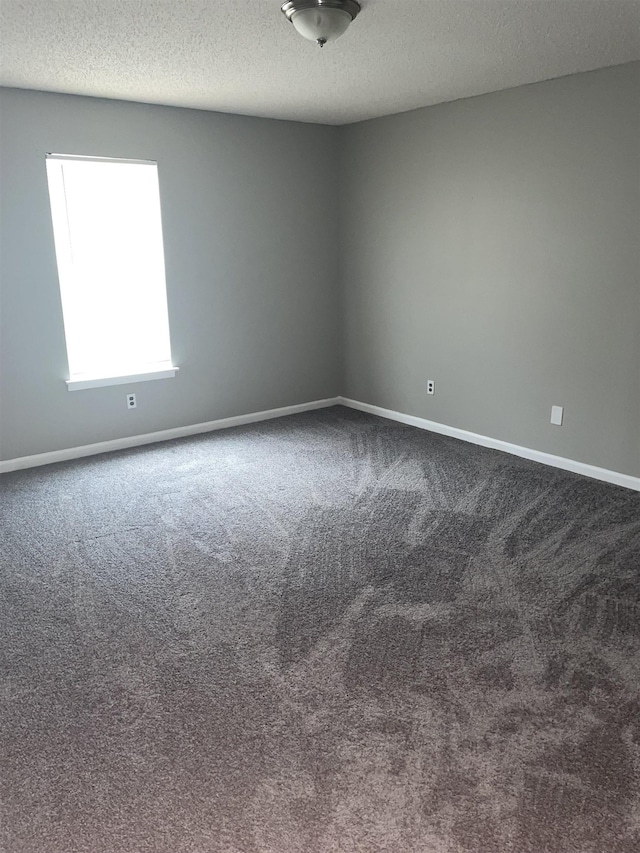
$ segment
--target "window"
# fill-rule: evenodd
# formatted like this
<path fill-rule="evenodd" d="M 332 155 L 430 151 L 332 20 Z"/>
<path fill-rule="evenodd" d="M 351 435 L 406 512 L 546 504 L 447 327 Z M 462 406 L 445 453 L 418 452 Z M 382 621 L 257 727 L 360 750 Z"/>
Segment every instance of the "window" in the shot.
<path fill-rule="evenodd" d="M 177 371 L 171 360 L 157 163 L 152 162 L 119 160 L 49 154 L 46 161 L 69 369 L 69 390 L 172 376 Z"/>

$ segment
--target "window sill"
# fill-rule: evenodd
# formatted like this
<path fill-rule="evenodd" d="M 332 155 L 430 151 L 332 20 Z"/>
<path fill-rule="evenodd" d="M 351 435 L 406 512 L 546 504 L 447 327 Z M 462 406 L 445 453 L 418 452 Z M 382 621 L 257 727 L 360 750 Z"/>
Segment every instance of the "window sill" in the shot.
<path fill-rule="evenodd" d="M 179 368 L 172 367 L 131 374 L 107 377 L 89 377 L 82 379 L 72 379 L 66 381 L 67 387 L 69 391 L 81 390 L 116 385 L 170 378 L 175 376 Z"/>

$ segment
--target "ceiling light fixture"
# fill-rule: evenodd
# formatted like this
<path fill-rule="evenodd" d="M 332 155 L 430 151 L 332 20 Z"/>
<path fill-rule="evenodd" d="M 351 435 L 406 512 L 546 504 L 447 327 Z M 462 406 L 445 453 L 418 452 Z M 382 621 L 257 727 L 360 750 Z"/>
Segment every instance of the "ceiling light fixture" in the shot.
<path fill-rule="evenodd" d="M 361 10 L 360 4 L 354 0 L 290 0 L 282 5 L 281 10 L 299 33 L 306 39 L 314 42 L 322 48 L 327 42 L 336 40 L 342 35 Z"/>

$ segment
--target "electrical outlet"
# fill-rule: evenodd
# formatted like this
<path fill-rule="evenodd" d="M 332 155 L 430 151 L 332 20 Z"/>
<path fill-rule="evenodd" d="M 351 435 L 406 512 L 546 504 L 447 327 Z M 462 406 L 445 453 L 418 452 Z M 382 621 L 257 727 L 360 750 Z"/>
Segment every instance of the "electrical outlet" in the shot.
<path fill-rule="evenodd" d="M 137 407 L 136 396 L 134 393 L 126 394 L 127 404 L 127 409 L 134 409 Z"/>
<path fill-rule="evenodd" d="M 435 381 L 433 380 L 427 380 L 427 394 L 430 395 L 434 395 L 435 393 Z"/>
<path fill-rule="evenodd" d="M 555 425 L 562 425 L 563 421 L 563 407 L 553 405 L 551 411 L 551 415 L 550 422 Z"/>

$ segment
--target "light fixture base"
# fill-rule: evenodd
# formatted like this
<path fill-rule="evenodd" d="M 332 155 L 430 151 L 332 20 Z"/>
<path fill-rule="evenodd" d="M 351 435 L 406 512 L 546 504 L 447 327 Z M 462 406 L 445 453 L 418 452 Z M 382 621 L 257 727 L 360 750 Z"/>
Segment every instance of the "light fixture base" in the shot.
<path fill-rule="evenodd" d="M 281 10 L 286 16 L 290 20 L 296 12 L 308 9 L 319 8 L 317 9 L 330 8 L 339 9 L 348 13 L 353 21 L 361 9 L 360 3 L 355 0 L 290 0 L 282 4 Z"/>

